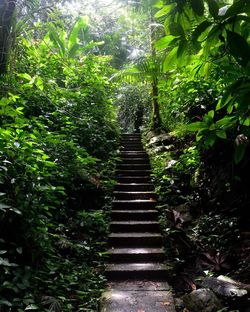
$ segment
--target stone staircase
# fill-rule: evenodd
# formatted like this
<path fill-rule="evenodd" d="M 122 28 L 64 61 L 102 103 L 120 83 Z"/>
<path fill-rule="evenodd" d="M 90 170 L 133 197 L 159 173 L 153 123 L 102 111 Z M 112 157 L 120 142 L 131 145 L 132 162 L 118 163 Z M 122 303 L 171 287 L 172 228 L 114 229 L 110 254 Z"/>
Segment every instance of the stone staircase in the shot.
<path fill-rule="evenodd" d="M 157 219 L 158 213 L 155 208 L 156 204 L 156 198 L 150 176 L 151 170 L 148 156 L 142 146 L 140 134 L 124 134 L 121 139 L 121 161 L 117 166 L 117 184 L 114 193 L 114 198 L 111 216 L 109 243 L 110 248 L 109 251 L 109 262 L 106 267 L 106 275 L 109 281 L 120 280 L 164 280 L 166 277 L 166 269 L 164 263 L 164 251 L 162 247 L 162 237 L 159 231 L 159 225 Z"/>

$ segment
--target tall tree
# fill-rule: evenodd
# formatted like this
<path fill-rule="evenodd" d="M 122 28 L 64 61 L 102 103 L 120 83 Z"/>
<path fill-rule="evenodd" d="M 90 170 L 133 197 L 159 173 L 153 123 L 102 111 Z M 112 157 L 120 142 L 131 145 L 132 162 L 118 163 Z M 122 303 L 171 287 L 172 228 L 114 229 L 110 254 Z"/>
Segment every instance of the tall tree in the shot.
<path fill-rule="evenodd" d="M 6 73 L 7 68 L 7 64 L 11 42 L 12 34 L 13 21 L 16 5 L 16 0 L 0 0 L 0 74 L 5 73 Z"/>

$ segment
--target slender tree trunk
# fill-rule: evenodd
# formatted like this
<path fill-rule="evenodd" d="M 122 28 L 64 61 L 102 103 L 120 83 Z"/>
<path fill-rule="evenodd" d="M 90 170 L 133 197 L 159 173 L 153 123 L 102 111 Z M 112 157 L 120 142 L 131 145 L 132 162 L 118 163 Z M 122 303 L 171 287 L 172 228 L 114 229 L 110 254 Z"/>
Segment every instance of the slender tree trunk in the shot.
<path fill-rule="evenodd" d="M 152 103 L 152 119 L 151 126 L 152 130 L 156 130 L 160 128 L 161 124 L 160 111 L 158 99 L 158 78 L 156 77 L 152 77 L 152 94 L 153 98 Z M 150 23 L 151 21 L 150 30 L 150 38 L 151 50 L 152 60 L 156 60 L 156 51 L 154 46 L 155 40 L 155 29 L 153 24 L 154 22 L 152 9 L 151 7 L 150 18 Z"/>
<path fill-rule="evenodd" d="M 12 23 L 16 5 L 16 0 L 5 0 L 7 1 L 0 0 L 0 74 L 5 73 L 6 73 L 7 69 L 7 65 L 9 53 L 11 42 Z"/>
<path fill-rule="evenodd" d="M 152 129 L 155 130 L 159 129 L 161 125 L 160 111 L 159 107 L 158 98 L 158 85 L 157 81 L 154 81 L 152 84 L 152 90 L 153 102 L 152 119 Z"/>

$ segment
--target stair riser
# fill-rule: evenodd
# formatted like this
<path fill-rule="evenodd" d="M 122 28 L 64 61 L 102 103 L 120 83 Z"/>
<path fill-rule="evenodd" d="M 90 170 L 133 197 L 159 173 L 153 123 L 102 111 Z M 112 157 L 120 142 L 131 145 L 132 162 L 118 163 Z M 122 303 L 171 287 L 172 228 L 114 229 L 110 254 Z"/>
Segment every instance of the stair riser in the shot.
<path fill-rule="evenodd" d="M 131 152 L 127 151 L 125 152 L 125 151 L 120 153 L 121 157 L 125 159 L 126 158 L 148 158 L 148 154 L 147 156 L 146 152 Z"/>
<path fill-rule="evenodd" d="M 156 213 L 136 213 L 136 210 L 134 214 L 130 213 L 122 213 L 116 212 L 115 210 L 111 212 L 111 217 L 113 221 L 156 221 L 157 219 L 158 214 Z"/>
<path fill-rule="evenodd" d="M 164 253 L 155 253 L 151 254 L 111 254 L 109 257 L 109 262 L 112 263 L 143 263 L 152 261 L 153 262 L 162 262 L 165 260 L 165 256 Z"/>
<path fill-rule="evenodd" d="M 117 166 L 117 170 L 149 170 L 151 169 L 150 164 L 118 164 Z"/>
<path fill-rule="evenodd" d="M 127 237 L 125 240 L 124 237 L 109 237 L 109 245 L 113 247 L 137 247 L 139 246 L 140 248 L 149 247 L 160 247 L 162 243 L 162 238 L 160 237 Z"/>
<path fill-rule="evenodd" d="M 122 147 L 138 147 L 142 150 L 144 149 L 143 145 L 139 142 L 121 142 L 120 145 Z"/>
<path fill-rule="evenodd" d="M 143 200 L 155 199 L 156 197 L 154 193 L 131 193 L 127 192 L 129 193 L 114 193 L 115 199 L 120 200 L 134 200 L 145 199 Z"/>
<path fill-rule="evenodd" d="M 111 224 L 110 227 L 110 231 L 113 232 L 151 232 L 159 232 L 159 225 L 157 224 L 135 224 L 137 225 L 131 224 Z"/>
<path fill-rule="evenodd" d="M 121 136 L 121 138 L 136 138 L 134 137 L 138 138 L 136 137 L 141 137 L 141 134 L 139 133 L 123 133 Z"/>
<path fill-rule="evenodd" d="M 149 158 L 147 157 L 143 157 L 145 158 L 122 158 L 121 160 L 123 164 L 149 164 Z"/>
<path fill-rule="evenodd" d="M 148 202 L 144 203 L 136 202 L 131 203 L 127 202 L 118 202 L 120 203 L 113 202 L 112 209 L 115 210 L 124 210 L 128 209 L 135 210 L 142 210 L 155 209 L 156 203 L 152 201 L 153 202 Z"/>
<path fill-rule="evenodd" d="M 111 271 L 105 272 L 106 278 L 110 280 L 157 280 L 165 280 L 163 279 L 167 278 L 167 273 L 165 270 L 153 271 L 150 270 L 146 271 Z"/>
<path fill-rule="evenodd" d="M 147 183 L 151 182 L 151 178 L 150 176 L 140 177 L 132 176 L 134 177 L 129 176 L 131 177 L 126 176 L 128 177 L 118 177 L 116 178 L 118 183 Z"/>
<path fill-rule="evenodd" d="M 120 141 L 120 143 L 122 146 L 127 145 L 141 145 L 139 146 L 143 147 L 143 145 L 140 139 L 124 139 Z"/>
<path fill-rule="evenodd" d="M 116 175 L 117 173 L 117 177 L 132 176 L 150 176 L 151 171 L 149 170 L 117 170 Z"/>
<path fill-rule="evenodd" d="M 130 185 L 116 185 L 115 188 L 116 191 L 152 191 L 154 190 L 154 186 L 152 185 L 140 185 L 132 184 Z"/>

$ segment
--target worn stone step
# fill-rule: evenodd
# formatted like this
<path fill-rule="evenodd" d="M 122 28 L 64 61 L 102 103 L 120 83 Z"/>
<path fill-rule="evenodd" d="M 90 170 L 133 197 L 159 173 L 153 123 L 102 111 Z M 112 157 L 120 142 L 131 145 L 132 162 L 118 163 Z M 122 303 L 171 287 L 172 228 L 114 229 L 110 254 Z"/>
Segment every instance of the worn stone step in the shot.
<path fill-rule="evenodd" d="M 131 263 L 135 262 L 139 263 L 144 262 L 160 262 L 164 261 L 165 257 L 165 253 L 163 248 L 112 248 L 108 250 L 109 257 L 109 261 L 113 263 Z"/>
<path fill-rule="evenodd" d="M 154 192 L 148 191 L 114 191 L 113 194 L 115 198 L 115 199 L 126 200 L 131 200 L 148 199 L 154 199 L 156 198 L 156 194 Z"/>
<path fill-rule="evenodd" d="M 121 163 L 126 164 L 150 164 L 148 156 L 144 156 L 146 157 L 136 158 L 121 158 Z"/>
<path fill-rule="evenodd" d="M 157 280 L 161 280 L 166 278 L 167 274 L 166 266 L 164 264 L 155 262 L 150 262 L 148 263 L 120 263 L 122 264 L 111 263 L 106 266 L 105 274 L 109 280 L 117 280 L 126 279 L 124 280 L 133 279 L 138 279 Z"/>
<path fill-rule="evenodd" d="M 151 169 L 150 164 L 127 164 L 122 163 L 117 165 L 117 169 L 122 170 L 149 170 Z"/>
<path fill-rule="evenodd" d="M 116 209 L 118 210 L 112 210 L 111 215 L 111 219 L 114 221 L 132 221 L 136 220 L 147 221 L 152 221 L 157 220 L 158 212 L 157 210 L 149 210 L 151 209 L 144 210 L 146 209 L 140 210 L 120 210 Z"/>
<path fill-rule="evenodd" d="M 151 172 L 151 170 L 119 170 L 119 169 L 116 171 L 117 177 L 122 176 L 150 176 Z"/>
<path fill-rule="evenodd" d="M 113 232 L 159 232 L 159 223 L 156 221 L 112 221 L 110 224 L 110 231 Z"/>
<path fill-rule="evenodd" d="M 160 247 L 162 243 L 162 238 L 161 234 L 153 232 L 130 232 L 118 233 L 114 232 L 116 233 L 111 233 L 108 237 L 109 242 L 110 246 L 115 247 L 141 247 L 139 248 L 146 247 Z"/>
<path fill-rule="evenodd" d="M 117 182 L 120 183 L 147 183 L 151 182 L 151 177 L 149 176 L 120 176 L 116 177 Z"/>
<path fill-rule="evenodd" d="M 112 209 L 115 210 L 128 210 L 132 211 L 137 210 L 155 210 L 156 202 L 156 200 L 113 200 L 112 205 Z"/>
<path fill-rule="evenodd" d="M 154 185 L 151 183 L 119 183 L 115 185 L 115 190 L 124 191 L 153 191 L 154 189 Z"/>

